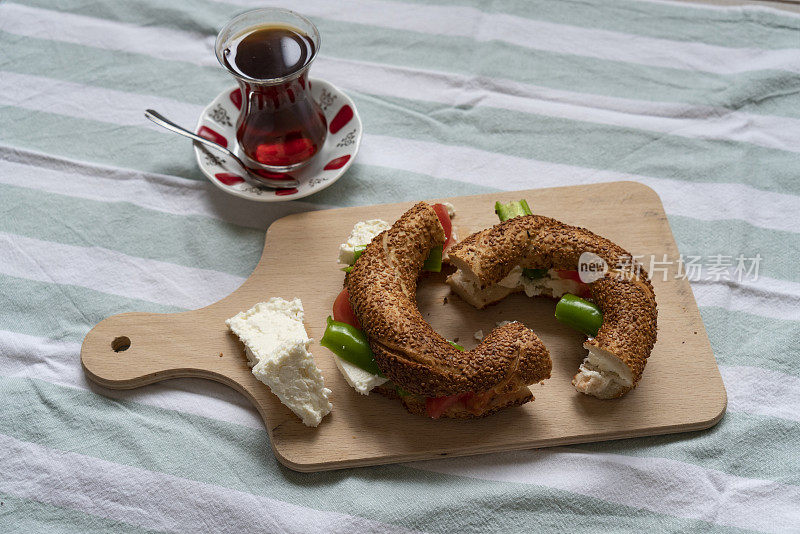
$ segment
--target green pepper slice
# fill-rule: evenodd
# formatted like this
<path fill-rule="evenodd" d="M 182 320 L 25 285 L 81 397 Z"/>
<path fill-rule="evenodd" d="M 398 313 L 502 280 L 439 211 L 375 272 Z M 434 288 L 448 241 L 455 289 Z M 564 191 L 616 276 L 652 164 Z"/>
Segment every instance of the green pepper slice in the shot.
<path fill-rule="evenodd" d="M 330 315 L 327 319 L 327 327 L 320 341 L 321 345 L 329 349 L 341 358 L 372 374 L 384 376 L 375 361 L 366 336 L 362 331 L 346 323 L 335 321 Z"/>
<path fill-rule="evenodd" d="M 522 273 L 525 277 L 532 280 L 539 279 L 543 278 L 547 276 L 548 269 L 537 269 L 523 268 Z"/>
<path fill-rule="evenodd" d="M 361 245 L 354 247 L 354 262 L 358 260 L 359 258 L 363 253 L 366 248 L 366 245 Z"/>
<path fill-rule="evenodd" d="M 602 312 L 596 305 L 573 294 L 565 294 L 556 305 L 555 314 L 557 320 L 589 336 L 596 336 L 602 324 L 603 320 Z"/>
<path fill-rule="evenodd" d="M 440 272 L 442 267 L 442 263 L 443 245 L 433 247 L 430 251 L 429 254 L 423 265 L 423 270 L 434 272 Z"/>
<path fill-rule="evenodd" d="M 460 351 L 465 351 L 465 348 L 462 346 L 452 341 L 448 340 L 448 344 L 449 343 L 455 348 Z"/>
<path fill-rule="evenodd" d="M 524 215 L 533 215 L 526 200 L 522 200 L 503 204 L 498 201 L 495 205 L 495 210 L 501 222 L 503 222 L 514 217 Z M 526 277 L 531 280 L 544 278 L 547 274 L 548 269 L 537 269 L 523 268 L 522 274 Z"/>
<path fill-rule="evenodd" d="M 511 202 L 503 205 L 501 202 L 497 201 L 495 205 L 495 211 L 501 222 L 505 222 L 507 220 L 518 216 L 527 215 L 532 215 L 532 212 L 529 207 L 527 201 L 523 199 L 515 202 Z"/>

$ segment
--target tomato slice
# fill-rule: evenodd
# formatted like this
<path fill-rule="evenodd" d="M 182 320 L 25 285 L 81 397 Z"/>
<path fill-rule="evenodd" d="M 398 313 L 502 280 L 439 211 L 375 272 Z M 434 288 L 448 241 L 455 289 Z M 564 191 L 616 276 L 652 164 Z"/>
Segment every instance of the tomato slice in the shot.
<path fill-rule="evenodd" d="M 571 280 L 577 282 L 579 286 L 578 296 L 585 298 L 591 295 L 591 291 L 588 284 L 583 283 L 580 278 L 579 272 L 576 270 L 557 270 L 558 276 L 562 279 Z"/>
<path fill-rule="evenodd" d="M 446 238 L 444 245 L 445 249 L 449 244 L 451 239 L 452 225 L 447 208 L 447 207 L 442 204 L 438 203 L 432 206 L 436 213 L 443 227 Z"/>
<path fill-rule="evenodd" d="M 349 302 L 349 294 L 347 289 L 345 287 L 335 300 L 333 307 L 333 316 L 335 321 L 344 322 L 360 330 L 361 328 L 360 324 L 353 311 Z"/>
<path fill-rule="evenodd" d="M 572 280 L 579 283 L 582 283 L 579 274 L 578 270 L 558 270 L 557 272 L 559 277 L 562 279 Z"/>
<path fill-rule="evenodd" d="M 449 396 L 426 399 L 426 411 L 429 417 L 436 419 L 440 417 L 451 407 L 459 403 L 463 403 L 469 400 L 475 393 L 470 392 Z"/>

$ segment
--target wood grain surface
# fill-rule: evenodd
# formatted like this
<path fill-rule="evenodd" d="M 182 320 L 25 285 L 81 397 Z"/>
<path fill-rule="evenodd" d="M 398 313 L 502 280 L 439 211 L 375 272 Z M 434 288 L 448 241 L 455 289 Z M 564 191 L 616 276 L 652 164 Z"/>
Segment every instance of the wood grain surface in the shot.
<path fill-rule="evenodd" d="M 228 384 L 251 400 L 265 422 L 275 455 L 285 465 L 298 471 L 313 471 L 517 449 L 521 449 L 705 429 L 719 421 L 726 408 L 726 392 L 688 281 L 675 276 L 675 263 L 665 273 L 652 272 L 658 307 L 658 340 L 639 386 L 619 400 L 600 400 L 577 393 L 569 383 L 586 353 L 581 346 L 583 336 L 554 321 L 554 300 L 513 295 L 486 310 L 475 310 L 448 291 L 443 275 L 424 275 L 417 294 L 422 314 L 439 333 L 471 349 L 478 343 L 472 334 L 480 328 L 486 334 L 501 320 L 519 320 L 536 331 L 550 351 L 553 361 L 553 376 L 542 385 L 532 386 L 536 401 L 480 420 L 433 420 L 408 414 L 399 403 L 376 395 L 362 396 L 349 387 L 335 366 L 332 353 L 318 344 L 333 302 L 342 287 L 343 275 L 337 262 L 338 245 L 346 239 L 355 222 L 373 217 L 393 221 L 414 203 L 403 203 L 309 212 L 281 218 L 269 227 L 261 261 L 247 281 L 230 296 L 202 309 L 176 314 L 127 313 L 106 318 L 92 329 L 84 339 L 80 360 L 89 379 L 111 389 L 135 388 L 174 377 L 202 377 Z M 675 262 L 679 253 L 657 193 L 632 181 L 501 193 L 444 199 L 456 205 L 454 224 L 461 235 L 496 224 L 493 202 L 527 199 L 534 212 L 589 229 L 612 240 L 635 255 L 642 255 L 647 268 L 650 256 Z M 301 298 L 305 309 L 305 326 L 314 341 L 310 348 L 332 394 L 333 410 L 317 428 L 306 427 L 249 371 L 241 342 L 227 330 L 224 320 L 270 297 Z"/>

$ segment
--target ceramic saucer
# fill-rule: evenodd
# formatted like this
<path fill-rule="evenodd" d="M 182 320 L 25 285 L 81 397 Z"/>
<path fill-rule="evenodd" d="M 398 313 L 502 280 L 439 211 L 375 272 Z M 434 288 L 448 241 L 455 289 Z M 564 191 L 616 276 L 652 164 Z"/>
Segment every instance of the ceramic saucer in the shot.
<path fill-rule="evenodd" d="M 306 166 L 287 174 L 299 181 L 298 187 L 274 190 L 251 185 L 244 181 L 241 168 L 222 153 L 196 143 L 194 149 L 198 165 L 207 178 L 217 187 L 230 194 L 247 199 L 264 202 L 276 202 L 294 200 L 305 197 L 327 188 L 341 177 L 353 162 L 359 148 L 363 130 L 361 121 L 353 101 L 335 86 L 321 79 L 310 79 L 311 95 L 322 109 L 328 124 L 328 134 L 322 148 Z M 204 110 L 198 122 L 196 131 L 199 135 L 237 152 L 236 122 L 242 102 L 240 88 L 231 87 L 218 95 Z"/>

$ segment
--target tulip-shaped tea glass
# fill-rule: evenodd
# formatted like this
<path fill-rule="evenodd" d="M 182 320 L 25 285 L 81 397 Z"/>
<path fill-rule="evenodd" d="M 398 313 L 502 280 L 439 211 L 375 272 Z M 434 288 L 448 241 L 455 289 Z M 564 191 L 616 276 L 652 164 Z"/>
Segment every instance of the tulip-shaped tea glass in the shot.
<path fill-rule="evenodd" d="M 236 136 L 243 161 L 250 167 L 270 172 L 287 172 L 303 166 L 322 148 L 327 132 L 326 120 L 318 104 L 313 100 L 308 82 L 308 70 L 320 47 L 319 31 L 310 20 L 290 10 L 267 8 L 245 12 L 229 21 L 217 36 L 215 48 L 217 59 L 238 81 L 242 96 Z"/>

